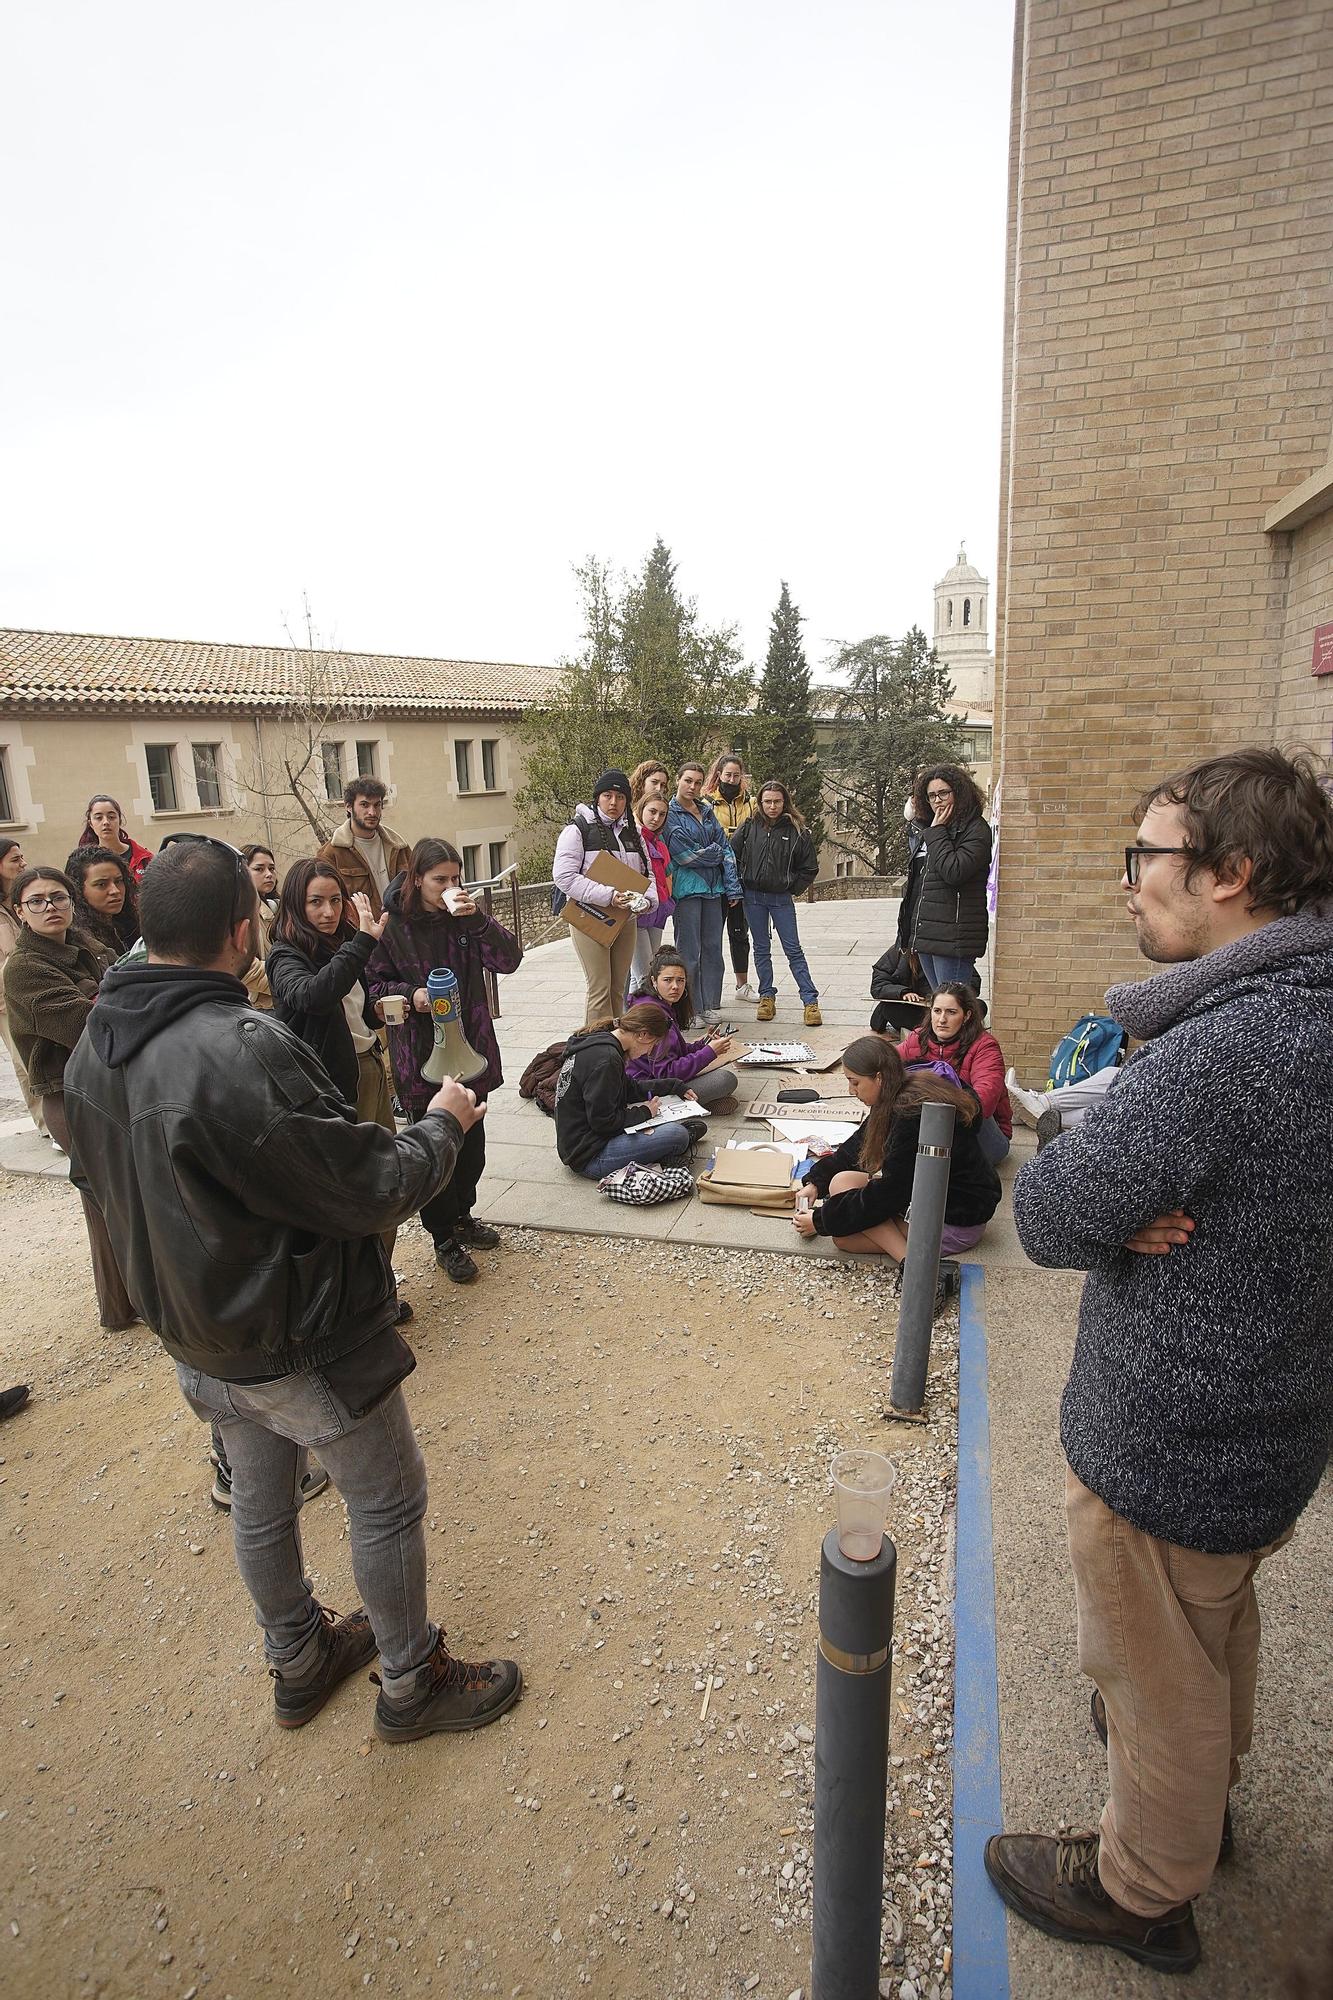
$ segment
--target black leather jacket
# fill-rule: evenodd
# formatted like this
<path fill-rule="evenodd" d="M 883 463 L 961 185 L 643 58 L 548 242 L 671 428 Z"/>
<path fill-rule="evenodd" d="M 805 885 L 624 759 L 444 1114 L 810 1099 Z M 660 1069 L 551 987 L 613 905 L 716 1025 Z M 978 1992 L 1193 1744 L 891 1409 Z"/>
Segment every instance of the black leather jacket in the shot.
<path fill-rule="evenodd" d="M 374 1124 L 358 1124 L 310 1048 L 269 1015 L 253 1008 L 239 979 L 186 967 L 135 965 L 108 972 L 85 1034 L 65 1068 L 65 1103 L 73 1144 L 72 1178 L 101 1209 L 134 1306 L 175 1359 L 223 1380 L 253 1380 L 325 1366 L 394 1323 L 396 1288 L 379 1233 L 406 1221 L 449 1178 L 463 1135 L 452 1116 L 431 1113 L 395 1137 Z"/>

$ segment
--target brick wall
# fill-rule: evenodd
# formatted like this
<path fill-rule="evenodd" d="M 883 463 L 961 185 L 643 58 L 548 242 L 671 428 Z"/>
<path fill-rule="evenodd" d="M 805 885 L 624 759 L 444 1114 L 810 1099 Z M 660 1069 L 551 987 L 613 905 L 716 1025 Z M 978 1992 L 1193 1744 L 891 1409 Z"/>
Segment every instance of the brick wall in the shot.
<path fill-rule="evenodd" d="M 1263 533 L 1265 511 L 1327 460 L 1333 367 L 1333 10 L 1299 4 L 1225 4 L 1225 0 L 1114 0 L 1086 8 L 1054 0 L 1019 0 L 1011 158 L 1010 259 L 997 603 L 1002 850 L 994 980 L 996 1025 L 1019 1068 L 1041 1065 L 1063 1025 L 1100 1000 L 1110 981 L 1144 972 L 1117 883 L 1133 799 L 1143 784 L 1183 762 L 1247 740 L 1269 740 L 1317 683 L 1299 681 L 1298 610 L 1288 592 L 1328 593 L 1328 549 L 1316 522 L 1293 537 Z"/>

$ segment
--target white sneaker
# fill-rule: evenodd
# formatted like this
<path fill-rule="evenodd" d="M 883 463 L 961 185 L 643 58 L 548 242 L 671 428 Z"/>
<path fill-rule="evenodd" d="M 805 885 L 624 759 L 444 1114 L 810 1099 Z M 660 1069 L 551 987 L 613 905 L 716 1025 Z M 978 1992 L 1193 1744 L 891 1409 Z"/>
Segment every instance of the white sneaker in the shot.
<path fill-rule="evenodd" d="M 714 1027 L 720 1024 L 723 1017 L 719 1009 L 706 1009 L 698 1014 L 697 1019 L 707 1026 Z"/>
<path fill-rule="evenodd" d="M 1015 1070 L 1011 1067 L 1006 1072 L 1005 1082 L 1011 1100 L 1025 1111 L 1034 1122 L 1050 1107 L 1050 1097 L 1024 1089 L 1017 1081 Z"/>
<path fill-rule="evenodd" d="M 735 988 L 734 997 L 735 1001 L 753 1003 L 757 1001 L 758 996 L 748 980 Z"/>

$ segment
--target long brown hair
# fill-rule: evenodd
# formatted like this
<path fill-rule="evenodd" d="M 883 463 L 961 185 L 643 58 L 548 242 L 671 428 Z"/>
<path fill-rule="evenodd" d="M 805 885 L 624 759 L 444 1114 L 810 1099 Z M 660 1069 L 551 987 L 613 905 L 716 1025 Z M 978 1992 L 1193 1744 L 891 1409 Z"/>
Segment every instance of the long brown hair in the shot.
<path fill-rule="evenodd" d="M 745 762 L 741 753 L 733 748 L 719 752 L 715 757 L 705 776 L 704 791 L 705 795 L 716 794 L 720 778 L 720 770 L 728 763 L 737 763 L 741 773 L 741 790 L 737 798 L 745 796 Z"/>
<path fill-rule="evenodd" d="M 291 945 L 313 962 L 319 963 L 332 956 L 333 952 L 356 933 L 359 927 L 341 878 L 332 864 L 316 857 L 299 860 L 289 868 L 282 882 L 278 908 L 273 927 L 273 938 Z M 342 916 L 338 930 L 329 937 L 316 930 L 306 915 L 306 901 L 309 887 L 319 879 L 333 880 L 342 894 Z"/>
<path fill-rule="evenodd" d="M 928 1008 L 926 1019 L 916 1032 L 923 1052 L 931 1042 L 938 1048 L 953 1046 L 960 1060 L 985 1030 L 985 1020 L 978 995 L 972 987 L 961 981 L 946 981 L 936 986 L 931 993 L 931 1006 L 939 995 L 947 995 L 955 1000 L 963 1010 L 964 1019 L 957 1036 L 951 1044 L 942 1043 L 935 1033 Z"/>
<path fill-rule="evenodd" d="M 641 761 L 630 774 L 631 793 L 630 806 L 637 812 L 637 807 L 646 794 L 648 778 L 660 773 L 666 782 L 664 795 L 669 805 L 672 789 L 670 771 L 660 760 L 650 758 Z"/>
<path fill-rule="evenodd" d="M 658 1001 L 647 1001 L 633 1005 L 618 1016 L 600 1018 L 569 1038 L 575 1040 L 591 1034 L 619 1029 L 624 1033 L 653 1038 L 658 1043 L 670 1033 L 671 1018 L 664 1006 Z"/>
<path fill-rule="evenodd" d="M 764 781 L 753 795 L 755 800 L 756 816 L 761 822 L 765 819 L 762 802 L 764 792 L 776 791 L 781 794 L 783 801 L 783 812 L 798 830 L 805 831 L 807 824 L 805 818 L 796 806 L 789 789 L 782 781 L 773 778 Z"/>
<path fill-rule="evenodd" d="M 411 921 L 449 913 L 427 910 L 421 892 L 421 877 L 435 868 L 447 863 L 458 865 L 462 881 L 463 859 L 458 849 L 451 842 L 439 837 L 427 837 L 417 842 L 412 849 L 399 894 L 398 909 L 402 918 Z"/>
<path fill-rule="evenodd" d="M 851 1043 L 842 1055 L 843 1067 L 861 1079 L 881 1078 L 881 1093 L 863 1127 L 859 1161 L 863 1170 L 872 1174 L 881 1168 L 891 1123 L 896 1116 L 918 1110 L 927 1102 L 951 1104 L 964 1125 L 973 1123 L 978 1114 L 978 1102 L 970 1093 L 927 1071 L 907 1071 L 896 1049 L 877 1035 L 866 1035 Z"/>

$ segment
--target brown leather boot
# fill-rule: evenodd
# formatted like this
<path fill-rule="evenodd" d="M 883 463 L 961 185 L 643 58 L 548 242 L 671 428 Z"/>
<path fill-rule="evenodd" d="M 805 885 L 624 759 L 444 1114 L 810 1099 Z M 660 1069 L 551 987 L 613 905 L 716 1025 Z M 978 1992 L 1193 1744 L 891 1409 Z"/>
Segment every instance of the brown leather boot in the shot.
<path fill-rule="evenodd" d="M 1233 1828 L 1229 1801 L 1224 1810 L 1218 1856 L 1219 1865 L 1232 1859 L 1234 1849 Z M 1104 1746 L 1108 1742 L 1108 1731 L 1104 1700 L 1099 1690 L 1094 1687 L 1091 1699 L 1091 1715 L 1094 1728 Z"/>
<path fill-rule="evenodd" d="M 1115 1903 L 1101 1886 L 1098 1870 L 1099 1837 L 1095 1834 L 1053 1836 L 1003 1833 L 987 1840 L 984 1858 L 986 1871 L 1001 1898 L 1019 1916 L 1047 1934 L 1072 1942 L 1111 1947 L 1166 1974 L 1192 1971 L 1201 1955 L 1191 1904 L 1186 1903 L 1155 1918 L 1143 1918 Z"/>

